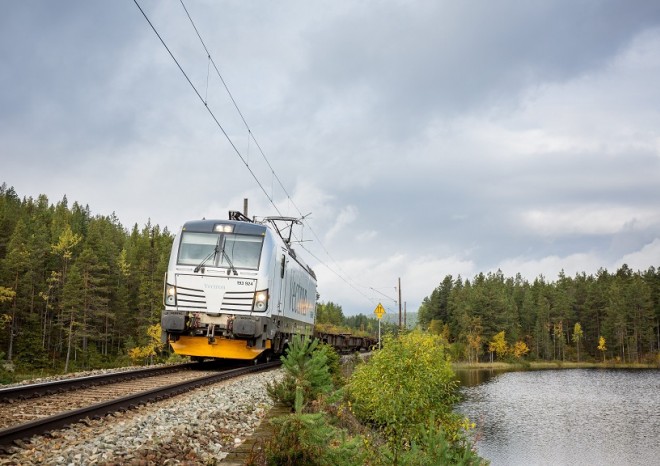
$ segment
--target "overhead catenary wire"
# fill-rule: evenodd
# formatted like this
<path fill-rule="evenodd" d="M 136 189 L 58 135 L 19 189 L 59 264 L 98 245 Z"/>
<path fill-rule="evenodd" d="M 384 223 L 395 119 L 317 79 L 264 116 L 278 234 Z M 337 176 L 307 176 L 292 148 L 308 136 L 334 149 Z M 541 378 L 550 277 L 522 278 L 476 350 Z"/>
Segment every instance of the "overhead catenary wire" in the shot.
<path fill-rule="evenodd" d="M 356 292 L 365 298 L 372 303 L 375 302 L 365 294 L 343 276 L 333 269 L 327 264 L 320 259 L 307 248 L 304 245 L 300 244 L 300 247 L 307 252 L 310 256 L 314 258 L 322 264 Z"/>
<path fill-rule="evenodd" d="M 205 43 L 183 0 L 179 0 L 201 44 L 209 58 L 210 64 L 212 64 L 215 71 L 244 125 L 248 131 L 249 139 L 253 140 L 269 169 L 283 191 L 290 200 L 291 197 L 276 173 L 254 135 L 227 84 L 219 70 L 219 69 Z M 294 203 L 296 210 L 300 211 Z"/>
<path fill-rule="evenodd" d="M 301 210 L 296 204 L 272 166 L 261 146 L 255 136 L 229 88 L 211 54 L 183 0 L 179 0 L 207 56 L 230 99 L 239 116 L 248 132 L 248 144 L 250 139 L 254 142 L 258 150 L 271 172 L 273 178 L 278 184 L 286 196 L 287 199 L 297 212 L 327 256 L 341 269 L 341 266 L 332 257 L 310 224 L 306 219 Z M 343 274 L 347 272 L 342 270 Z M 271 188 L 272 192 L 275 189 Z"/>
<path fill-rule="evenodd" d="M 302 212 L 293 200 L 291 196 L 275 171 L 245 118 L 211 54 L 184 2 L 179 0 L 205 52 L 208 59 L 205 96 L 203 97 L 182 66 L 166 43 L 137 0 L 133 0 L 135 4 L 159 40 L 179 69 L 215 123 L 231 146 L 235 154 L 239 157 L 277 213 L 282 217 L 282 214 L 274 201 L 274 189 L 272 185 L 275 180 L 284 193 L 288 201 L 298 213 L 302 221 L 307 226 L 321 248 L 330 260 L 342 271 L 343 275 L 338 272 L 302 245 L 302 240 L 298 241 L 303 249 L 315 259 L 344 282 L 355 291 L 371 303 L 375 302 L 347 279 L 344 275 L 349 276 L 331 255 Z M 208 103 L 208 95 L 209 73 L 211 64 L 215 71 L 241 120 L 248 132 L 248 152 L 251 139 L 271 172 L 271 194 L 269 194 L 264 186 L 250 166 L 248 159 L 242 155 L 237 146 L 225 130 Z"/>
<path fill-rule="evenodd" d="M 193 83 L 173 53 L 139 4 L 137 0 L 134 0 L 134 2 L 158 38 L 185 78 L 216 124 L 231 146 L 236 154 L 241 160 L 261 189 L 264 194 L 269 200 L 277 212 L 282 215 L 270 196 L 233 141 L 217 118 L 212 110 L 197 88 Z"/>

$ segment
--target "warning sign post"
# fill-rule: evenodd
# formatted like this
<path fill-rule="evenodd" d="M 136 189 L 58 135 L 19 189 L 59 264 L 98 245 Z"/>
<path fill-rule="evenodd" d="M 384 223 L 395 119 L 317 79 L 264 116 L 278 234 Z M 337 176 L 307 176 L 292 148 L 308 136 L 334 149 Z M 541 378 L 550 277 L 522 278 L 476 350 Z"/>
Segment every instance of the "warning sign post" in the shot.
<path fill-rule="evenodd" d="M 377 316 L 378 320 L 378 346 L 380 350 L 381 348 L 381 320 L 383 316 L 386 312 L 381 303 L 378 303 L 377 307 L 375 308 L 374 313 Z"/>
<path fill-rule="evenodd" d="M 374 311 L 374 313 L 377 317 L 380 320 L 382 317 L 386 312 L 381 303 L 379 303 Z"/>

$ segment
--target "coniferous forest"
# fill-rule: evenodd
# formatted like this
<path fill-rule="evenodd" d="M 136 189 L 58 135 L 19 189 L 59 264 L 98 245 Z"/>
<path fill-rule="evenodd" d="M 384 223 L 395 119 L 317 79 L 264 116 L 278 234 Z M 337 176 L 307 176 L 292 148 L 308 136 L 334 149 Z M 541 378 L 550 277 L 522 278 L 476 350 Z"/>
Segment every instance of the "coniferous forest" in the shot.
<path fill-rule="evenodd" d="M 167 231 L 149 223 L 139 228 L 136 223 L 129 232 L 115 216 L 92 215 L 89 208 L 75 202 L 70 206 L 66 197 L 52 205 L 44 194 L 36 198 L 20 198 L 14 190 L 3 183 L 0 187 L 0 358 L 23 370 L 72 371 L 128 363 L 128 350 L 148 342 L 148 327 L 159 322 L 162 305 L 163 279 L 173 236 Z"/>
<path fill-rule="evenodd" d="M 660 363 L 660 269 L 652 267 L 645 271 L 634 271 L 624 264 L 613 274 L 602 268 L 594 276 L 581 273 L 571 278 L 560 272 L 558 279 L 552 283 L 541 276 L 530 283 L 518 274 L 515 278 L 505 277 L 501 272 L 477 275 L 472 281 L 447 275 L 420 306 L 418 318 L 421 325 L 445 336 L 452 345 L 455 357 L 471 362 L 488 360 L 492 358 L 508 360 L 521 358 L 541 360 L 578 361 L 619 361 L 629 363 Z"/>
<path fill-rule="evenodd" d="M 63 372 L 130 363 L 129 350 L 147 345 L 155 336 L 148 329 L 160 321 L 163 281 L 173 237 L 169 231 L 149 222 L 142 226 L 124 227 L 116 216 L 92 215 L 89 208 L 74 201 L 70 206 L 66 197 L 52 204 L 44 194 L 36 198 L 22 198 L 4 183 L 0 187 L 0 358 L 25 371 Z M 660 270 L 652 267 L 645 271 L 633 271 L 625 265 L 613 273 L 600 269 L 595 276 L 583 273 L 569 278 L 562 273 L 554 283 L 539 277 L 531 283 L 521 277 L 507 278 L 501 272 L 478 275 L 471 280 L 446 276 L 421 305 L 417 316 L 419 325 L 444 336 L 451 345 L 454 358 L 472 362 L 483 360 L 521 358 L 542 360 L 656 362 L 660 353 Z M 367 330 L 377 326 L 377 321 L 361 315 L 336 323 Z"/>

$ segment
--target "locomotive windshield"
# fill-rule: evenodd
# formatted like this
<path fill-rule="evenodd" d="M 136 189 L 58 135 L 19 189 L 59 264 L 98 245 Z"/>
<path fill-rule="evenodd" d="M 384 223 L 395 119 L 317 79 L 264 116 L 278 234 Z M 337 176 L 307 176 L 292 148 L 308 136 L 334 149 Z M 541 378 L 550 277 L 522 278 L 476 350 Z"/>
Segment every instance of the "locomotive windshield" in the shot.
<path fill-rule="evenodd" d="M 177 264 L 182 265 L 192 265 L 196 266 L 203 262 L 208 267 L 230 267 L 248 269 L 258 269 L 263 240 L 263 236 L 228 234 L 188 232 L 183 232 L 180 245 Z"/>

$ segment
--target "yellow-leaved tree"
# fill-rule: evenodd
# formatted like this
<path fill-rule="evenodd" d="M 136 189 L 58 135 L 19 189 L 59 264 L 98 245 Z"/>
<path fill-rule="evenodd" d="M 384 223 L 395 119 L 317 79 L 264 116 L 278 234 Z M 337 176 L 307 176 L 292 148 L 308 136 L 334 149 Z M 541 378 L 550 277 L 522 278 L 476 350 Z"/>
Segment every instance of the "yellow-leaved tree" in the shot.
<path fill-rule="evenodd" d="M 607 348 L 606 347 L 606 341 L 604 337 L 600 335 L 599 340 L 599 344 L 597 348 L 598 350 L 602 352 L 603 356 L 603 361 L 605 361 L 605 352 Z"/>
<path fill-rule="evenodd" d="M 136 364 L 143 362 L 149 361 L 149 363 L 153 363 L 153 357 L 157 355 L 157 352 L 161 350 L 163 346 L 161 339 L 161 335 L 162 329 L 160 323 L 158 323 L 147 328 L 147 336 L 149 337 L 148 342 L 145 346 L 136 347 L 129 350 L 129 355 L 132 361 Z"/>
<path fill-rule="evenodd" d="M 0 303 L 7 302 L 13 300 L 16 294 L 14 290 L 12 289 L 0 286 Z M 3 328 L 12 321 L 12 316 L 8 314 L 0 314 L 0 328 Z"/>
<path fill-rule="evenodd" d="M 491 353 L 491 363 L 492 361 L 492 355 L 494 351 L 497 354 L 498 358 L 502 358 L 509 350 L 508 345 L 505 338 L 505 331 L 500 331 L 502 332 L 497 333 L 489 343 L 489 350 Z"/>
<path fill-rule="evenodd" d="M 438 335 L 442 338 L 444 343 L 447 344 L 449 340 L 450 333 L 449 326 L 440 320 L 433 319 L 429 325 L 429 333 L 433 334 Z"/>
<path fill-rule="evenodd" d="M 579 363 L 580 361 L 580 341 L 582 340 L 583 336 L 583 331 L 580 323 L 576 322 L 574 326 L 574 328 L 572 337 L 572 341 L 576 344 L 577 354 L 577 359 Z"/>
<path fill-rule="evenodd" d="M 482 353 L 482 345 L 483 339 L 481 335 L 483 331 L 480 317 L 475 317 L 468 320 L 468 327 L 466 337 L 468 345 L 467 346 L 467 355 L 469 363 L 478 362 L 480 354 Z"/>
<path fill-rule="evenodd" d="M 512 349 L 512 352 L 515 358 L 519 359 L 526 355 L 529 351 L 529 349 L 525 342 L 521 341 L 517 341 L 514 345 Z"/>

